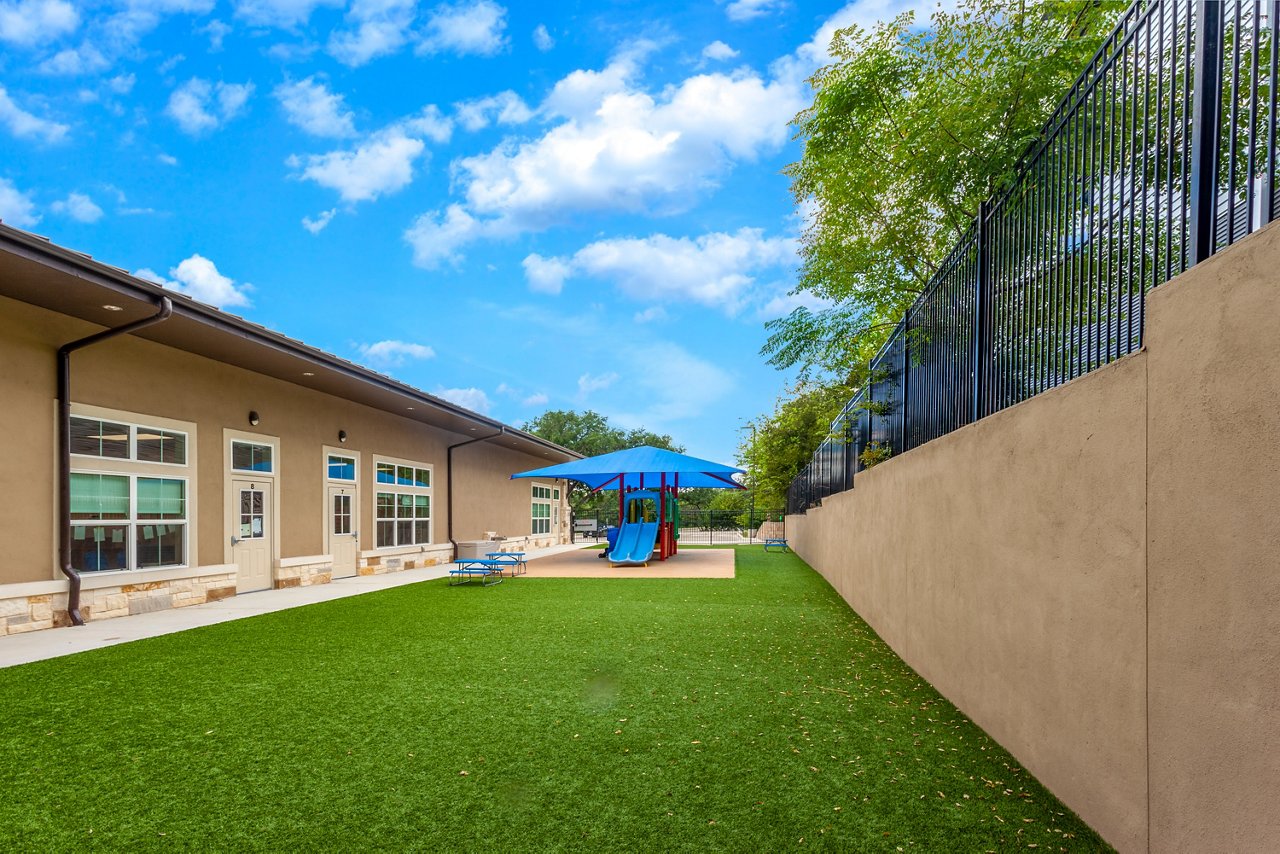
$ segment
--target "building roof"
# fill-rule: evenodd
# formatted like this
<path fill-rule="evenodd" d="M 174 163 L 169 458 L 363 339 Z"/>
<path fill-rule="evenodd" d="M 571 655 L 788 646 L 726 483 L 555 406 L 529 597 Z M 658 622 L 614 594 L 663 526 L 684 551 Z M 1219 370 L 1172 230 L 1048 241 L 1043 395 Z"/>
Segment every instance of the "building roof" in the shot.
<path fill-rule="evenodd" d="M 134 333 L 141 338 L 395 414 L 472 439 L 499 432 L 492 442 L 556 461 L 579 459 L 581 455 L 573 451 L 252 322 L 147 281 L 81 253 L 55 244 L 46 238 L 0 223 L 0 295 L 106 327 L 117 327 L 153 314 L 161 297 L 169 297 L 174 307 L 171 319 Z"/>

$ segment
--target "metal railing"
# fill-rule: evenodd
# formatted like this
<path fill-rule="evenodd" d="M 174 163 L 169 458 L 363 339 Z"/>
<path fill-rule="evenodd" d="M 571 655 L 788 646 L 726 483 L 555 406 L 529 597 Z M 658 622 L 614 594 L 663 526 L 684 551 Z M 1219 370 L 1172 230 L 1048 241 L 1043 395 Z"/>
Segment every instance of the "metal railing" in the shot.
<path fill-rule="evenodd" d="M 870 380 L 834 421 L 829 435 L 788 489 L 788 513 L 802 512 L 831 494 L 852 488 L 856 472 L 1132 353 L 1143 345 L 1145 293 L 1280 216 L 1280 193 L 1276 192 L 1277 47 L 1280 43 L 1280 0 L 1137 0 L 1126 12 L 1047 123 L 1010 186 L 988 201 L 870 364 Z"/>
<path fill-rule="evenodd" d="M 679 543 L 685 545 L 761 544 L 766 538 L 785 535 L 785 512 L 781 508 L 772 510 L 752 509 L 740 511 L 700 509 L 682 504 L 680 512 Z M 603 541 L 605 529 L 617 524 L 618 516 L 615 510 L 575 516 L 575 541 Z"/>

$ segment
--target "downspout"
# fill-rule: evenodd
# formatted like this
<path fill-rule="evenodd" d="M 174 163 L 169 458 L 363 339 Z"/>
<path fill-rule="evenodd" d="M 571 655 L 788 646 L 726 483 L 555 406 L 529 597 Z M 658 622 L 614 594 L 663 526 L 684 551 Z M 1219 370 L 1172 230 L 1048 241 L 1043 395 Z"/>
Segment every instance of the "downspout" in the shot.
<path fill-rule="evenodd" d="M 452 445 L 447 447 L 446 471 L 447 505 L 448 513 L 447 530 L 448 538 L 453 548 L 453 555 L 456 560 L 457 554 L 457 544 L 453 537 L 454 523 L 454 498 L 452 457 L 455 449 L 478 442 L 484 441 L 505 435 L 505 426 L 502 426 L 498 432 L 486 436 L 476 437 L 466 441 Z"/>
<path fill-rule="evenodd" d="M 161 297 L 156 314 L 122 326 L 108 329 L 63 345 L 57 352 L 57 387 L 59 430 L 58 438 L 59 512 L 59 548 L 60 570 L 70 581 L 67 609 L 72 625 L 83 626 L 84 622 L 80 612 L 81 577 L 71 563 L 71 527 L 70 471 L 71 467 L 70 436 L 71 402 L 70 375 L 70 356 L 72 352 L 167 320 L 172 315 L 172 303 L 168 297 Z"/>

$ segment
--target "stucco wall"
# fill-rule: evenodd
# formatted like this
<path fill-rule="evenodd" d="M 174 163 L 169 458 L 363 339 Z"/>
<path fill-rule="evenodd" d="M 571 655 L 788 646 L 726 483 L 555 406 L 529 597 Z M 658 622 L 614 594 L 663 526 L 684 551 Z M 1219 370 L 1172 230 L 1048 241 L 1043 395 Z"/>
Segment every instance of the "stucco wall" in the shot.
<path fill-rule="evenodd" d="M 855 489 L 827 499 L 821 509 L 787 519 L 788 540 L 909 664 L 1023 762 L 1036 776 L 1114 844 L 1131 851 L 1145 847 L 1145 695 L 1141 652 L 1144 642 L 1144 356 L 1139 354 L 858 474 Z"/>
<path fill-rule="evenodd" d="M 1280 232 L 1275 225 L 1149 295 L 1149 397 L 1148 527 L 1150 614 L 1151 851 L 1280 851 Z"/>
<path fill-rule="evenodd" d="M 786 522 L 789 541 L 900 654 L 1121 851 L 1272 851 L 1280 834 L 1280 617 L 1280 289 L 1280 228 L 1273 225 L 1149 295 L 1145 350 L 857 475 L 856 488 Z"/>
<path fill-rule="evenodd" d="M 280 558 L 311 556 L 325 553 L 323 446 L 338 446 L 338 430 L 345 430 L 349 437 L 343 449 L 360 452 L 359 548 L 375 549 L 373 514 L 374 457 L 380 455 L 433 464 L 433 541 L 447 543 L 446 446 L 469 438 L 299 386 L 126 335 L 73 355 L 73 402 L 196 423 L 196 486 L 199 565 L 224 564 L 231 559 L 224 515 L 225 428 L 279 437 Z M 0 298 L 0 364 L 4 365 L 4 405 L 0 407 L 0 428 L 11 443 L 0 477 L 7 545 L 5 559 L 0 561 L 0 584 L 52 579 L 56 576 L 55 351 L 61 343 L 97 331 L 97 327 L 16 301 Z M 480 490 L 468 499 L 504 520 L 503 534 L 529 534 L 528 488 L 505 480 L 510 473 L 547 464 L 548 459 L 481 443 L 455 455 L 455 482 L 459 491 Z M 246 420 L 250 409 L 259 413 L 260 423 L 252 428 Z"/>
<path fill-rule="evenodd" d="M 503 445 L 500 437 L 456 449 L 454 453 L 455 512 L 454 540 L 480 540 L 488 530 L 510 538 L 530 534 L 532 525 L 531 509 L 533 480 L 527 479 L 510 480 L 511 474 L 554 464 L 549 457 L 534 458 Z M 560 526 L 545 537 L 566 540 L 569 526 L 566 518 L 564 482 L 547 479 L 536 482 L 561 491 Z"/>

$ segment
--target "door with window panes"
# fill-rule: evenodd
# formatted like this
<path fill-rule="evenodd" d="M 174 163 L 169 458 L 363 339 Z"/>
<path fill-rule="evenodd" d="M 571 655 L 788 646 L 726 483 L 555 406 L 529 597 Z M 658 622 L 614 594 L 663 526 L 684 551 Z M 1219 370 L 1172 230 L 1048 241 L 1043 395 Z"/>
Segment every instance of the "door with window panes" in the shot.
<path fill-rule="evenodd" d="M 271 525 L 272 482 L 265 480 L 254 481 L 234 479 L 232 483 L 232 501 L 235 532 L 232 537 L 232 562 L 237 565 L 237 593 L 243 593 L 271 588 L 271 570 L 273 549 Z"/>
<path fill-rule="evenodd" d="M 326 550 L 333 558 L 332 578 L 355 577 L 358 566 L 358 520 L 357 457 L 326 452 L 325 466 L 326 482 Z"/>

